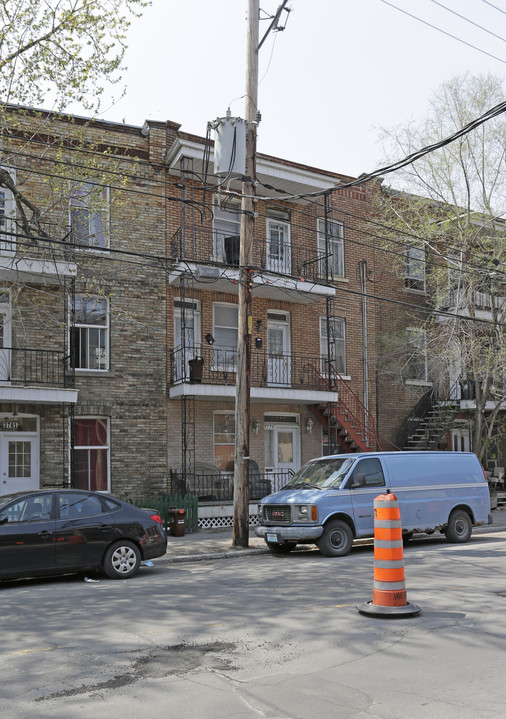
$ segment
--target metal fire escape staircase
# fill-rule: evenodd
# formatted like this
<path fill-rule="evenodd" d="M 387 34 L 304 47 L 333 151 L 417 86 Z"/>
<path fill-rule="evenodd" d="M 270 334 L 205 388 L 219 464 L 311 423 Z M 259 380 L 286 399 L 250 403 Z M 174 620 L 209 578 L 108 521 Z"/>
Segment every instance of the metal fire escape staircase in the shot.
<path fill-rule="evenodd" d="M 321 376 L 322 385 L 326 384 L 338 390 L 338 403 L 317 404 L 309 406 L 315 416 L 327 430 L 331 452 L 342 450 L 346 453 L 381 451 L 399 451 L 398 447 L 376 433 L 374 417 L 332 365 L 326 365 L 330 367 L 330 377 Z"/>

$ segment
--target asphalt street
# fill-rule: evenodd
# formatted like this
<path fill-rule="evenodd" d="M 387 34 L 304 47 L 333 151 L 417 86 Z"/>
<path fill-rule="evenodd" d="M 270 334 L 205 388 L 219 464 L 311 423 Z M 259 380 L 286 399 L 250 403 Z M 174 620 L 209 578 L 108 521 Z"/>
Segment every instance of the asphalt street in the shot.
<path fill-rule="evenodd" d="M 372 597 L 373 553 L 371 546 L 357 546 L 344 558 L 326 558 L 311 548 L 280 557 L 267 554 L 240 555 L 197 562 L 163 563 L 143 568 L 137 577 L 127 581 L 84 581 L 83 577 L 7 582 L 0 586 L 2 605 L 2 641 L 0 647 L 2 717 L 27 719 L 108 717 L 130 719 L 170 716 L 186 719 L 270 717 L 274 719 L 406 719 L 493 719 L 505 716 L 506 696 L 503 673 L 506 597 L 506 532 L 480 533 L 467 545 L 450 545 L 437 536 L 413 542 L 404 551 L 408 600 L 422 608 L 418 617 L 389 619 L 364 616 L 355 608 Z"/>

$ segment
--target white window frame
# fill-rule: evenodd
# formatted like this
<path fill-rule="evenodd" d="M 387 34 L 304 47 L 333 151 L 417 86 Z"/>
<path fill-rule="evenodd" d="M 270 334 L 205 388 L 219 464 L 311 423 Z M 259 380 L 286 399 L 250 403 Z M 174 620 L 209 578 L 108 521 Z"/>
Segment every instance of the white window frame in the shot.
<path fill-rule="evenodd" d="M 417 327 L 408 327 L 406 329 L 408 349 L 410 352 L 410 357 L 406 363 L 406 367 L 409 371 L 415 351 L 420 355 L 420 367 L 423 363 L 423 377 L 418 377 L 406 376 L 406 380 L 411 383 L 421 383 L 426 384 L 428 381 L 428 366 L 427 343 L 427 333 L 425 329 Z"/>
<path fill-rule="evenodd" d="M 217 302 L 213 304 L 213 336 L 215 340 L 214 348 L 214 369 L 221 371 L 235 371 L 237 363 L 238 324 L 239 319 L 238 314 L 238 305 L 231 303 Z M 217 309 L 221 307 L 232 307 L 236 309 L 237 317 L 237 323 L 235 326 L 223 324 L 217 325 L 216 318 Z M 219 344 L 219 333 L 216 328 L 221 328 L 225 330 L 231 330 L 235 329 L 235 343 L 232 345 Z"/>
<path fill-rule="evenodd" d="M 102 186 L 96 183 L 83 181 L 75 184 L 71 189 L 69 200 L 69 212 L 70 240 L 79 248 L 96 248 L 103 251 L 108 251 L 110 244 L 110 190 L 108 186 Z M 74 220 L 73 213 L 79 211 L 88 215 L 87 220 L 88 230 L 86 235 L 81 238 L 75 238 Z M 105 196 L 97 198 L 96 205 L 90 207 L 89 196 L 96 192 Z M 100 233 L 96 231 L 94 225 L 95 221 L 102 226 Z M 103 243 L 93 239 L 103 235 Z"/>
<path fill-rule="evenodd" d="M 319 275 L 322 277 L 327 277 L 327 266 L 331 277 L 345 277 L 344 237 L 344 224 L 336 220 L 321 218 L 317 218 L 317 249 L 319 257 L 323 256 L 319 261 Z M 327 222 L 328 236 L 328 244 L 329 256 L 326 258 L 326 241 L 325 222 Z M 332 231 L 337 228 L 337 234 Z"/>
<path fill-rule="evenodd" d="M 346 376 L 346 320 L 341 317 L 332 316 L 328 318 L 330 324 L 337 323 L 341 324 L 342 328 L 342 337 L 331 339 L 331 353 L 333 344 L 335 348 L 335 356 L 331 358 L 331 364 L 341 377 Z M 320 349 L 321 365 L 321 372 L 323 376 L 328 376 L 328 357 L 327 316 L 321 316 L 319 320 Z M 336 362 L 338 357 L 342 357 L 342 370 L 338 367 Z M 341 353 L 337 354 L 337 347 L 341 347 Z"/>
<path fill-rule="evenodd" d="M 91 302 L 99 300 L 105 302 L 106 311 L 104 324 L 97 324 L 74 321 L 73 326 L 69 326 L 69 347 L 70 352 L 70 334 L 71 330 L 78 331 L 80 336 L 79 345 L 81 348 L 81 330 L 87 330 L 86 334 L 88 338 L 90 333 L 89 330 L 98 330 L 103 333 L 105 338 L 104 347 L 96 347 L 95 350 L 104 350 L 103 354 L 96 351 L 96 367 L 88 367 L 77 366 L 80 361 L 80 352 L 78 356 L 74 342 L 74 355 L 75 367 L 75 371 L 80 373 L 97 372 L 108 372 L 110 365 L 110 316 L 109 303 L 108 299 L 102 296 L 90 296 L 83 294 L 76 293 L 75 300 L 82 299 Z M 77 314 L 77 309 L 72 307 L 72 299 L 70 299 L 69 325 L 70 324 L 73 309 Z M 88 347 L 87 356 L 89 365 L 89 339 L 87 343 Z"/>
<path fill-rule="evenodd" d="M 426 253 L 424 247 L 416 244 L 407 244 L 405 248 L 405 288 L 409 290 L 416 291 L 425 292 L 426 288 Z"/>
<path fill-rule="evenodd" d="M 107 458 L 106 462 L 107 480 L 107 490 L 98 490 L 109 492 L 110 490 L 111 479 L 110 464 L 111 460 L 110 443 L 110 418 L 96 415 L 76 415 L 73 419 L 74 422 L 84 419 L 89 420 L 100 420 L 106 422 L 107 434 L 107 445 L 74 445 L 71 447 L 71 451 L 80 450 L 87 450 L 89 451 L 94 449 L 105 450 Z M 89 484 L 89 477 L 88 479 L 88 486 Z"/>
<path fill-rule="evenodd" d="M 0 225 L 0 255 L 5 256 L 14 256 L 16 253 L 16 238 L 9 234 L 3 235 L 3 233 L 13 233 L 15 229 L 16 206 L 13 194 L 8 188 L 2 187 L 0 193 L 4 197 L 0 201 L 1 202 L 0 209 L 2 212 L 3 219 Z M 2 166 L 2 169 L 7 171 L 15 184 L 16 178 L 15 171 L 10 168 Z"/>

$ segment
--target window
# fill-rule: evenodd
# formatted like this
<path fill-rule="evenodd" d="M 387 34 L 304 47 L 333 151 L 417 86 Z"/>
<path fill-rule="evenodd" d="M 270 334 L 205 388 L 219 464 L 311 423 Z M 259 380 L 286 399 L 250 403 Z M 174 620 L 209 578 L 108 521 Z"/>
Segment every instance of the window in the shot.
<path fill-rule="evenodd" d="M 317 223 L 317 245 L 319 261 L 319 273 L 321 277 L 330 278 L 337 276 L 344 277 L 344 227 L 343 223 L 333 220 L 322 218 L 318 218 Z"/>
<path fill-rule="evenodd" d="M 215 340 L 214 349 L 215 369 L 226 371 L 235 371 L 237 351 L 238 319 L 238 307 L 235 305 L 216 303 L 214 306 L 214 312 L 213 335 Z"/>
<path fill-rule="evenodd" d="M 16 522 L 49 520 L 51 515 L 52 500 L 53 496 L 51 492 L 43 495 L 35 495 L 19 501 L 1 511 L 7 515 L 9 523 Z"/>
<path fill-rule="evenodd" d="M 329 349 L 330 351 L 330 363 L 333 369 L 342 375 L 346 375 L 346 354 L 345 331 L 345 320 L 341 318 L 331 317 L 320 317 L 320 344 L 321 370 L 323 375 L 328 375 Z M 329 339 L 329 330 L 330 332 L 330 342 Z"/>
<path fill-rule="evenodd" d="M 426 264 L 425 251 L 423 247 L 408 245 L 405 249 L 405 287 L 414 290 L 425 291 L 425 268 Z"/>
<path fill-rule="evenodd" d="M 70 213 L 71 241 L 78 245 L 93 247 L 105 248 L 109 247 L 109 188 L 90 183 L 80 183 L 72 188 L 70 199 Z"/>
<path fill-rule="evenodd" d="M 72 342 L 71 346 L 72 350 L 73 365 L 76 369 L 105 371 L 109 368 L 108 333 L 108 301 L 102 297 L 88 297 L 76 294 L 75 301 L 75 310 L 74 325 L 71 329 Z"/>
<path fill-rule="evenodd" d="M 213 247 L 214 259 L 219 262 L 226 262 L 232 265 L 239 265 L 239 249 L 241 217 L 241 204 L 227 197 L 224 198 L 216 197 L 214 207 L 213 238 Z"/>
<path fill-rule="evenodd" d="M 351 487 L 354 482 L 357 475 L 363 475 L 365 478 L 365 487 L 378 486 L 385 486 L 385 481 L 380 460 L 376 458 L 372 458 L 370 459 L 364 459 L 359 462 L 354 469 L 350 479 L 347 484 L 347 487 Z"/>
<path fill-rule="evenodd" d="M 74 433 L 73 476 L 72 487 L 79 489 L 101 491 L 108 491 L 109 457 L 108 434 L 108 420 L 104 418 L 90 417 L 92 418 L 76 417 L 73 424 Z"/>
<path fill-rule="evenodd" d="M 214 419 L 214 463 L 217 468 L 223 471 L 231 471 L 234 464 L 235 436 L 235 416 L 233 412 L 225 413 L 221 413 L 215 412 L 213 417 Z"/>
<path fill-rule="evenodd" d="M 420 381 L 427 381 L 428 376 L 427 367 L 427 345 L 426 330 L 418 328 L 409 328 L 406 330 L 407 336 L 407 350 L 408 354 L 405 367 L 407 380 Z"/>
<path fill-rule="evenodd" d="M 15 204 L 13 194 L 8 188 L 0 187 L 0 254 L 5 255 L 14 255 L 16 247 L 15 236 L 14 237 L 15 228 L 13 220 L 15 216 Z M 9 170 L 12 179 L 15 179 L 13 171 Z"/>
<path fill-rule="evenodd" d="M 99 515 L 103 513 L 102 505 L 99 498 L 93 495 L 75 493 L 74 492 L 64 495 L 60 494 L 58 500 L 60 516 L 61 519 L 77 519 Z"/>

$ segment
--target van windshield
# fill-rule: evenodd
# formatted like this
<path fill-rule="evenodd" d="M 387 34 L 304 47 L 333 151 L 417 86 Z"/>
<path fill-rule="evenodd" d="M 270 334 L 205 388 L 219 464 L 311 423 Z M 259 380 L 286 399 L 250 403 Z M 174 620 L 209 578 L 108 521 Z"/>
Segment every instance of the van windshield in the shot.
<path fill-rule="evenodd" d="M 303 466 L 285 486 L 284 489 L 307 488 L 316 488 L 320 489 L 331 488 L 339 488 L 350 469 L 355 461 L 353 458 L 325 458 L 312 461 Z"/>

